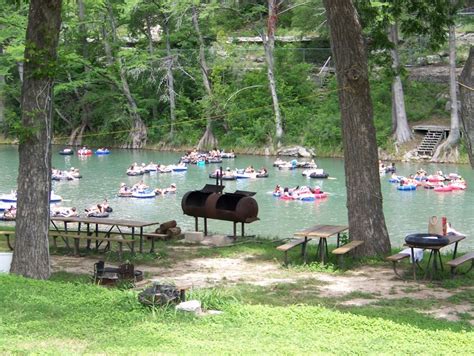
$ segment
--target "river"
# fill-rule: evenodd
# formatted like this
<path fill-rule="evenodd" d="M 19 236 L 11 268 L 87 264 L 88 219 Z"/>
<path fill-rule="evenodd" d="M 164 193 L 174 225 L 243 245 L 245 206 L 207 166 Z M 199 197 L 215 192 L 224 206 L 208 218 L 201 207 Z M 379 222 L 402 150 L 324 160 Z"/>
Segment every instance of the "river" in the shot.
<path fill-rule="evenodd" d="M 168 152 L 150 151 L 114 150 L 107 156 L 91 156 L 84 159 L 75 156 L 62 156 L 57 153 L 61 148 L 53 146 L 53 168 L 62 169 L 79 168 L 83 178 L 75 181 L 52 183 L 55 193 L 63 196 L 62 206 L 75 206 L 80 211 L 107 198 L 114 211 L 111 216 L 115 218 L 161 221 L 176 219 L 183 230 L 194 230 L 194 218 L 182 214 L 181 198 L 187 191 L 200 189 L 207 183 L 214 183 L 207 175 L 221 165 L 212 164 L 201 167 L 192 164 L 185 173 L 149 174 L 139 177 L 128 177 L 125 172 L 132 162 L 151 162 L 169 164 L 178 162 L 180 154 Z M 270 174 L 267 179 L 245 180 L 225 182 L 225 192 L 232 192 L 237 189 L 258 192 L 255 196 L 259 206 L 259 221 L 246 226 L 246 233 L 258 235 L 267 238 L 288 238 L 297 230 L 317 224 L 347 224 L 346 198 L 343 159 L 316 158 L 318 166 L 328 172 L 332 179 L 318 180 L 302 177 L 301 170 L 281 171 L 271 166 L 276 157 L 270 157 L 242 155 L 232 160 L 224 160 L 223 167 L 244 168 L 252 164 L 255 168 L 267 167 Z M 393 246 L 402 246 L 405 234 L 426 231 L 429 217 L 433 215 L 447 216 L 454 228 L 468 236 L 460 245 L 461 250 L 472 249 L 474 245 L 474 210 L 471 205 L 474 200 L 474 173 L 468 165 L 452 165 L 421 163 L 397 163 L 397 174 L 408 175 L 423 167 L 429 174 L 438 170 L 460 174 L 467 180 L 468 190 L 448 193 L 440 193 L 420 188 L 415 191 L 397 191 L 395 185 L 388 182 L 388 176 L 374 177 L 381 180 L 385 217 Z M 322 189 L 330 194 L 328 198 L 311 202 L 278 200 L 270 193 L 278 183 L 282 186 L 320 185 Z M 141 180 L 152 188 L 169 186 L 172 182 L 177 184 L 177 194 L 148 199 L 118 198 L 116 194 L 121 182 L 131 185 Z M 0 178 L 0 194 L 9 192 L 17 186 L 18 158 L 17 146 L 0 145 L 0 162 L 3 168 Z M 209 220 L 208 227 L 210 232 L 232 234 L 232 222 Z"/>

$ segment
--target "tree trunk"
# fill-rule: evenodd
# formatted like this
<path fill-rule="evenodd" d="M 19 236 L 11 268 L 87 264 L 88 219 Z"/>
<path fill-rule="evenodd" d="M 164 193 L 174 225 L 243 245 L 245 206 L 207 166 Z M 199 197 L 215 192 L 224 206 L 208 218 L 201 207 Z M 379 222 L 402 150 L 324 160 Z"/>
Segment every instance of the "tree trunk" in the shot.
<path fill-rule="evenodd" d="M 456 41 L 455 26 L 451 25 L 449 29 L 449 62 L 450 66 L 449 77 L 450 90 L 451 112 L 451 122 L 449 135 L 446 141 L 438 147 L 431 160 L 435 162 L 458 162 L 459 154 L 458 146 L 460 139 L 459 111 L 457 94 L 456 69 Z"/>
<path fill-rule="evenodd" d="M 85 102 L 81 108 L 81 122 L 80 126 L 71 133 L 69 141 L 69 145 L 82 145 L 83 134 L 86 128 L 89 126 L 91 113 L 91 109 L 89 103 Z M 77 0 L 78 10 L 78 17 L 80 22 L 79 29 L 81 33 L 80 38 L 81 47 L 82 53 L 83 58 L 86 60 L 88 56 L 88 43 L 87 39 L 88 35 L 88 31 L 85 24 L 87 19 L 86 17 L 84 0 Z M 75 93 L 77 98 L 79 102 L 82 102 L 81 98 L 87 94 L 87 88 L 82 96 L 76 88 Z M 86 65 L 83 70 L 88 73 L 90 70 Z M 72 81 L 71 77 L 69 81 Z"/>
<path fill-rule="evenodd" d="M 132 129 L 129 135 L 129 143 L 124 147 L 129 148 L 142 148 L 145 146 L 147 138 L 147 129 L 138 113 L 138 108 L 130 90 L 126 76 L 126 72 L 124 67 L 120 58 L 117 58 L 117 62 L 119 66 L 120 70 L 120 76 L 122 84 L 122 89 L 123 93 L 127 99 L 129 112 L 131 116 L 132 120 Z"/>
<path fill-rule="evenodd" d="M 152 35 L 151 30 L 151 26 L 150 22 L 149 17 L 145 17 L 146 27 L 146 31 L 148 39 L 148 49 L 150 56 L 150 70 L 152 78 L 154 78 L 155 73 L 154 72 L 154 66 L 153 68 L 154 60 L 154 48 Z M 156 102 L 152 102 L 152 118 L 155 123 L 158 118 L 158 110 Z"/>
<path fill-rule="evenodd" d="M 174 88 L 174 75 L 173 77 L 174 57 L 171 53 L 169 26 L 168 20 L 165 20 L 164 24 L 165 28 L 166 43 L 167 57 L 169 58 L 169 62 L 166 67 L 167 69 L 167 83 L 169 99 L 170 109 L 170 138 L 173 138 L 175 130 L 176 116 L 176 94 Z"/>
<path fill-rule="evenodd" d="M 471 167 L 474 169 L 474 46 L 471 45 L 469 55 L 459 79 L 459 84 L 461 107 L 461 119 L 463 126 L 464 135 L 466 142 Z"/>
<path fill-rule="evenodd" d="M 203 83 L 208 97 L 208 100 L 212 100 L 212 88 L 211 81 L 209 75 L 209 69 L 206 61 L 205 54 L 205 46 L 201 31 L 199 25 L 198 12 L 195 6 L 192 6 L 192 20 L 194 28 L 198 37 L 199 47 L 199 59 L 200 67 L 203 79 Z M 206 129 L 204 134 L 200 140 L 198 144 L 198 149 L 210 147 L 215 147 L 217 144 L 217 140 L 214 135 L 212 129 L 212 124 L 211 113 L 209 109 L 206 109 L 207 120 L 206 125 Z"/>
<path fill-rule="evenodd" d="M 365 50 L 360 23 L 355 8 L 350 0 L 324 0 L 330 31 L 331 46 L 336 65 L 336 72 L 339 89 L 339 104 L 341 112 L 347 195 L 347 202 L 350 238 L 354 240 L 361 240 L 366 242 L 355 252 L 360 256 L 387 255 L 390 251 L 390 242 L 384 218 L 380 180 L 373 177 L 378 177 L 378 158 L 374 123 L 368 76 L 367 56 Z"/>
<path fill-rule="evenodd" d="M 128 82 L 125 68 L 121 59 L 117 56 L 115 60 L 119 69 L 122 88 L 122 92 L 127 100 L 128 108 L 131 120 L 132 126 L 127 143 L 122 146 L 125 148 L 142 148 L 145 146 L 147 139 L 147 129 L 138 112 L 138 108 L 131 92 Z M 117 43 L 117 34 L 114 16 L 112 10 L 110 3 L 107 0 L 107 9 L 112 36 L 114 45 Z M 104 41 L 106 53 L 108 58 L 109 64 L 113 62 L 113 54 L 104 29 Z"/>
<path fill-rule="evenodd" d="M 52 93 L 52 89 L 54 84 L 52 66 L 56 65 L 57 48 L 61 19 L 61 0 L 30 0 L 27 32 L 26 34 L 24 78 L 22 87 L 21 112 L 21 119 L 24 130 L 20 136 L 19 155 L 18 190 L 15 249 L 12 263 L 11 272 L 17 274 L 38 279 L 47 279 L 50 275 L 49 246 L 48 235 L 50 219 L 50 210 L 49 205 L 51 185 Z"/>
<path fill-rule="evenodd" d="M 271 94 L 275 118 L 275 136 L 277 147 L 281 147 L 281 141 L 283 136 L 282 119 L 277 92 L 276 82 L 274 72 L 274 53 L 275 33 L 278 14 L 278 0 L 268 0 L 268 18 L 267 33 L 261 35 L 264 46 L 265 56 L 267 67 L 267 75 L 269 83 L 269 87 Z"/>
<path fill-rule="evenodd" d="M 398 53 L 398 44 L 399 40 L 398 35 L 398 24 L 397 23 L 390 25 L 389 34 L 389 39 L 392 43 L 394 48 L 390 50 L 392 61 L 392 68 L 395 74 L 392 84 L 392 116 L 394 113 L 395 117 L 391 119 L 396 123 L 392 125 L 395 129 L 394 134 L 395 143 L 399 145 L 409 141 L 412 139 L 412 134 L 407 119 L 404 100 L 404 94 L 403 87 L 400 75 L 400 61 Z"/>
<path fill-rule="evenodd" d="M 5 120 L 4 116 L 5 106 L 4 93 L 5 79 L 3 75 L 0 75 L 0 127 L 2 126 Z M 0 59 L 3 55 L 3 48 L 1 44 L 0 45 Z"/>
<path fill-rule="evenodd" d="M 76 127 L 71 133 L 69 137 L 68 145 L 73 146 L 81 146 L 82 144 L 83 134 L 86 128 L 86 125 L 83 121 L 80 126 Z"/>

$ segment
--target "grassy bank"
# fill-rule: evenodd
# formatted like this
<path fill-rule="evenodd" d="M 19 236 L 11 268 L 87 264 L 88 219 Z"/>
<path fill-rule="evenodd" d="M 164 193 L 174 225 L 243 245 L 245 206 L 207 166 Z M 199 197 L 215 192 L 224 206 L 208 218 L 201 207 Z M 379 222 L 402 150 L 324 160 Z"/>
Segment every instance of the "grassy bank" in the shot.
<path fill-rule="evenodd" d="M 138 304 L 135 292 L 108 289 L 76 281 L 69 283 L 61 281 L 35 281 L 3 274 L 0 278 L 0 339 L 0 352 L 5 353 L 161 353 L 284 353 L 297 354 L 306 352 L 315 353 L 377 353 L 390 354 L 411 353 L 464 354 L 474 348 L 474 332 L 467 324 L 435 320 L 407 308 L 399 303 L 391 306 L 382 304 L 368 312 L 361 308 L 347 308 L 343 311 L 322 305 L 311 305 L 311 300 L 303 304 L 279 306 L 274 303 L 259 302 L 251 295 L 261 295 L 263 291 L 256 288 L 239 288 L 240 297 L 236 297 L 232 290 L 202 290 L 193 293 L 207 306 L 225 311 L 222 315 L 197 317 L 176 313 L 170 308 L 151 310 Z"/>

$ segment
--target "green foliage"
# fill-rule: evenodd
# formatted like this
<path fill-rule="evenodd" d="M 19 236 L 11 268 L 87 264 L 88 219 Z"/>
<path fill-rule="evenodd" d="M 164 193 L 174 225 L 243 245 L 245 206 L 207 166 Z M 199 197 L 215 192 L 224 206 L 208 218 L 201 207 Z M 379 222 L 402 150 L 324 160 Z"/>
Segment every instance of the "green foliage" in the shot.
<path fill-rule="evenodd" d="M 99 1 L 85 0 L 85 22 L 78 18 L 77 2 L 64 3 L 61 39 L 58 50 L 59 66 L 52 64 L 41 69 L 39 74 L 55 75 L 54 104 L 58 113 L 53 121 L 54 137 L 64 143 L 75 128 L 85 125 L 84 144 L 120 145 L 128 139 L 132 119 L 130 103 L 124 94 L 122 68 L 139 114 L 148 129 L 148 143 L 179 146 L 195 146 L 204 131 L 208 115 L 212 117 L 212 127 L 221 147 L 225 148 L 266 146 L 274 142 L 274 116 L 262 44 L 228 43 L 229 36 L 254 36 L 265 29 L 268 9 L 266 1 L 219 2 L 187 1 L 119 0 Z M 342 153 L 342 142 L 336 81 L 330 76 L 322 87 L 318 86 L 317 73 L 330 54 L 325 26 L 320 27 L 324 17 L 321 0 L 292 0 L 281 4 L 277 35 L 309 35 L 319 33 L 323 36 L 311 41 L 290 44 L 277 41 L 275 45 L 275 73 L 285 134 L 283 140 L 285 144 L 302 144 L 317 149 L 318 154 Z M 386 39 L 386 25 L 398 17 L 405 33 L 406 46 L 417 50 L 402 56 L 416 58 L 417 51 L 430 52 L 431 42 L 441 44 L 449 18 L 441 19 L 446 9 L 441 1 L 427 7 L 427 1 L 416 0 L 419 7 L 415 9 L 406 0 L 397 2 L 359 0 L 358 5 L 373 48 L 389 48 Z M 6 77 L 4 92 L 6 110 L 5 131 L 12 136 L 25 136 L 20 127 L 20 81 L 17 64 L 23 60 L 25 31 L 27 20 L 27 3 L 0 0 L 3 12 L 0 16 L 0 42 L 4 49 L 0 59 L 0 73 Z M 378 146 L 386 146 L 391 134 L 390 79 L 391 71 L 386 50 L 373 59 L 372 90 Z M 439 94 L 445 88 L 404 81 L 409 121 L 445 116 L 441 94 L 434 98 L 433 86 Z M 164 28 L 165 22 L 169 27 L 175 91 L 177 100 L 175 134 L 170 138 L 170 108 L 165 74 L 169 60 L 163 33 L 160 40 L 153 41 L 151 51 L 147 26 Z M 191 21 L 191 5 L 197 6 L 200 14 L 200 25 L 206 47 L 206 59 L 210 68 L 213 95 L 209 98 L 204 89 L 198 59 L 198 40 Z M 412 40 L 407 36 L 421 30 L 421 39 Z M 42 58 L 48 54 L 32 50 L 28 52 Z M 412 18 L 419 18 L 418 25 Z M 113 24 L 117 37 L 113 36 Z"/>

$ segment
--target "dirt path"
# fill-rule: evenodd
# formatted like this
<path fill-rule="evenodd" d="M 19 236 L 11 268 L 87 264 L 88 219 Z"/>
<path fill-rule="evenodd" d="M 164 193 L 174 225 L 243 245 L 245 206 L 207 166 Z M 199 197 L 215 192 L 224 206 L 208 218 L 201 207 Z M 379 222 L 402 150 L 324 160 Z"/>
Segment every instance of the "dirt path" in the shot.
<path fill-rule="evenodd" d="M 450 290 L 439 288 L 428 287 L 423 283 L 411 281 L 405 281 L 395 278 L 392 270 L 387 267 L 376 267 L 366 266 L 341 274 L 334 274 L 319 272 L 301 272 L 290 269 L 283 268 L 277 262 L 267 261 L 255 261 L 250 255 L 243 255 L 232 258 L 196 258 L 177 263 L 170 267 L 160 267 L 140 265 L 135 268 L 144 271 L 149 282 L 157 281 L 165 283 L 187 284 L 195 288 L 229 285 L 241 283 L 263 286 L 268 286 L 281 283 L 295 283 L 299 281 L 312 279 L 318 286 L 318 296 L 323 297 L 343 297 L 353 293 L 365 295 L 370 294 L 370 298 L 353 298 L 341 303 L 347 305 L 361 305 L 370 304 L 382 299 L 399 299 L 407 297 L 414 299 L 420 299 L 445 300 L 454 294 L 459 293 L 459 289 Z M 71 257 L 67 256 L 52 256 L 53 271 L 62 271 L 92 275 L 95 259 Z M 445 302 L 442 308 L 426 312 L 436 317 L 452 320 L 458 320 L 458 313 L 469 313 L 474 316 L 474 305 L 458 304 Z"/>

